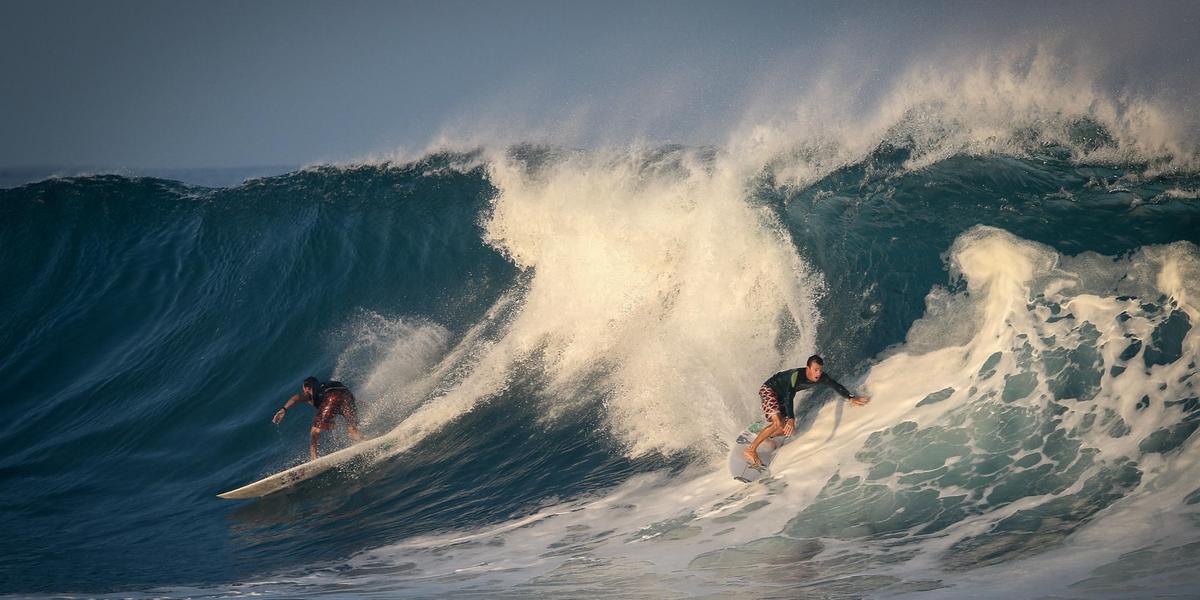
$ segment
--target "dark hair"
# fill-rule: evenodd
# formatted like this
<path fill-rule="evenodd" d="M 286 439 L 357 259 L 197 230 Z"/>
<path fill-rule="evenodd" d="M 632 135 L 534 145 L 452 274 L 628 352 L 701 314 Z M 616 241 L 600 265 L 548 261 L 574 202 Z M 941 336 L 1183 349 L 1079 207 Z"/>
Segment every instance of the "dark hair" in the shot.
<path fill-rule="evenodd" d="M 302 386 L 305 387 L 313 388 L 314 390 L 318 388 L 319 384 L 319 380 L 317 378 L 310 376 L 303 380 Z"/>
<path fill-rule="evenodd" d="M 814 354 L 808 358 L 806 362 L 806 366 L 811 365 L 815 363 L 822 366 L 825 365 L 823 359 L 818 355 Z"/>

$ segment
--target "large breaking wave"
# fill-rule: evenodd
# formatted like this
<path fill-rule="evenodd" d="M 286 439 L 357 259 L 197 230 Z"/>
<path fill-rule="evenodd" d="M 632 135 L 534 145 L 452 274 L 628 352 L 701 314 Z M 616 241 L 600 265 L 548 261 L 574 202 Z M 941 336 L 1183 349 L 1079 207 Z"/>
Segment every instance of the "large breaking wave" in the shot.
<path fill-rule="evenodd" d="M 888 595 L 917 590 L 948 596 L 1172 594 L 1198 585 L 1185 566 L 1197 543 L 1195 465 L 1198 250 L 1195 151 L 1176 115 L 1143 98 L 1107 96 L 1035 52 L 951 69 L 912 69 L 860 115 L 828 96 L 843 84 L 818 87 L 789 114 L 749 120 L 720 148 L 633 144 L 585 151 L 535 143 L 430 154 L 415 160 L 314 168 L 219 189 L 112 175 L 52 179 L 0 192 L 2 268 L 11 292 L 2 298 L 0 378 L 12 417 L 0 429 L 8 453 L 0 462 L 0 515 L 16 549 L 0 565 L 6 591 L 215 595 L 324 593 L 511 596 Z M 272 428 L 269 416 L 308 374 L 342 378 L 360 395 L 368 433 L 395 437 L 391 451 L 259 502 L 232 507 L 212 494 L 298 462 L 305 454 L 304 415 Z M 723 457 L 734 434 L 759 414 L 755 392 L 764 378 L 820 351 L 836 377 L 875 399 L 865 409 L 805 396 L 808 419 L 765 485 L 742 486 L 724 474 Z"/>

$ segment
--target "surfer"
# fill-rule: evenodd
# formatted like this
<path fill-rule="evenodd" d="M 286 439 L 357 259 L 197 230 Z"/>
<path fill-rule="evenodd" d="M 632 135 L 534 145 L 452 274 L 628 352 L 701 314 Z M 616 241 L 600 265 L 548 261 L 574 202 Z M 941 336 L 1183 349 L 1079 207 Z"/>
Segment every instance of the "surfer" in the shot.
<path fill-rule="evenodd" d="M 318 440 L 322 431 L 331 429 L 334 425 L 336 416 L 340 415 L 345 419 L 351 439 L 356 443 L 364 439 L 358 428 L 358 419 L 354 396 L 346 385 L 335 380 L 322 383 L 314 377 L 308 377 L 302 382 L 302 393 L 293 395 L 273 417 L 273 423 L 277 424 L 282 421 L 288 409 L 298 402 L 312 404 L 316 411 L 310 433 L 310 459 L 315 460 L 318 455 Z"/>
<path fill-rule="evenodd" d="M 795 428 L 795 416 L 793 400 L 797 392 L 817 386 L 825 386 L 833 389 L 856 406 L 863 406 L 870 401 L 870 397 L 853 395 L 843 386 L 823 371 L 824 363 L 820 355 L 813 355 L 807 359 L 806 367 L 787 370 L 776 373 L 763 384 L 759 391 L 764 414 L 769 423 L 767 427 L 763 428 L 744 453 L 745 457 L 750 464 L 756 466 L 762 464 L 757 452 L 758 446 L 771 437 L 793 435 Z"/>

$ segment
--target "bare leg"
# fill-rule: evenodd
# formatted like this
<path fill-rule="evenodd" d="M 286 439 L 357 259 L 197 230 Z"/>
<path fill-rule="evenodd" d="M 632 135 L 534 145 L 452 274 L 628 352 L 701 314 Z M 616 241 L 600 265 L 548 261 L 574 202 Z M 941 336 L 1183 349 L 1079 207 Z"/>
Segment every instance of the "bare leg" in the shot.
<path fill-rule="evenodd" d="M 781 417 L 776 413 L 771 419 L 771 424 L 761 430 L 755 439 L 744 452 L 744 456 L 751 465 L 756 466 L 761 465 L 761 460 L 757 453 L 757 449 L 766 439 L 782 434 L 784 427 Z"/>
<path fill-rule="evenodd" d="M 359 420 L 356 405 L 353 396 L 351 395 L 349 402 L 344 408 L 341 414 L 346 421 L 347 426 L 352 442 L 357 443 L 363 440 L 364 437 L 358 428 Z"/>
<path fill-rule="evenodd" d="M 321 430 L 313 426 L 310 431 L 310 460 L 315 460 L 318 456 L 318 442 Z"/>
<path fill-rule="evenodd" d="M 348 431 L 353 442 L 357 443 L 362 441 L 364 437 L 363 435 L 354 423 L 348 421 L 347 424 Z"/>

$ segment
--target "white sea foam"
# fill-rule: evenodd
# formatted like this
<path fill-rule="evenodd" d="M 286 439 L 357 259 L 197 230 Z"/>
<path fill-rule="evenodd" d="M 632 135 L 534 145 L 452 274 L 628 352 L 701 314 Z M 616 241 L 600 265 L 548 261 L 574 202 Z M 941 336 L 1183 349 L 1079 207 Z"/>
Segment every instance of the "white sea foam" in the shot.
<path fill-rule="evenodd" d="M 632 581 L 655 582 L 643 596 L 745 592 L 731 572 L 752 571 L 772 554 L 795 557 L 804 514 L 825 508 L 820 494 L 830 477 L 870 477 L 896 494 L 913 489 L 901 473 L 879 476 L 880 463 L 858 458 L 873 435 L 909 421 L 916 430 L 964 428 L 966 457 L 944 459 L 946 468 L 979 460 L 988 451 L 978 437 L 1004 425 L 987 419 L 1012 408 L 1036 422 L 1053 401 L 1067 407 L 1058 426 L 1097 454 L 1058 488 L 1030 492 L 1010 502 L 967 501 L 970 511 L 930 534 L 896 531 L 915 553 L 894 565 L 881 558 L 895 553 L 894 540 L 852 535 L 857 526 L 827 517 L 833 529 L 806 567 L 811 577 L 777 581 L 760 569 L 759 591 L 796 594 L 798 581 L 819 595 L 823 582 L 876 596 L 947 585 L 934 596 L 1032 596 L 1086 589 L 1099 594 L 1094 574 L 1129 551 L 1197 541 L 1180 500 L 1192 491 L 1198 449 L 1194 439 L 1164 454 L 1142 451 L 1142 441 L 1182 419 L 1182 408 L 1165 404 L 1191 395 L 1200 338 L 1194 328 L 1181 341 L 1182 357 L 1166 365 L 1124 354 L 1131 335 L 1148 346 L 1171 310 L 1197 322 L 1197 248 L 1187 243 L 1145 248 L 1129 257 L 1067 256 L 995 229 L 977 228 L 961 236 L 948 251 L 948 266 L 967 289 L 931 289 L 925 316 L 866 372 L 848 381 L 876 398 L 867 409 L 828 405 L 805 434 L 782 450 L 774 483 L 746 488 L 729 480 L 720 466 L 699 467 L 670 481 L 654 475 L 637 477 L 595 497 L 576 499 L 496 528 L 412 539 L 351 558 L 357 576 L 338 575 L 337 585 L 425 594 L 620 591 Z M 746 183 L 765 167 L 781 183 L 804 186 L 889 144 L 908 149 L 903 169 L 921 169 L 951 156 L 994 153 L 1027 156 L 1056 145 L 1081 162 L 1147 163 L 1150 176 L 1171 169 L 1195 170 L 1197 153 L 1186 122 L 1147 95 L 1106 93 L 1086 67 L 1064 63 L 1053 48 L 1039 47 L 929 66 L 914 64 L 867 104 L 842 101 L 855 83 L 830 72 L 779 111 L 751 111 L 715 153 L 633 147 L 573 153 L 552 150 L 544 165 L 490 152 L 488 176 L 499 192 L 484 222 L 487 240 L 529 275 L 503 302 L 496 319 L 479 325 L 411 388 L 380 370 L 379 393 L 407 399 L 406 420 L 391 433 L 400 452 L 506 388 L 515 366 L 534 359 L 547 376 L 543 415 L 551 423 L 571 414 L 582 401 L 602 398 L 607 432 L 633 456 L 691 450 L 716 458 L 734 432 L 758 413 L 754 391 L 765 376 L 811 353 L 819 318 L 813 306 L 823 287 L 770 212 L 747 202 Z M 1123 456 L 1135 459 L 1142 476 L 1114 502 L 1066 529 L 1028 538 L 1001 535 L 1003 525 L 1059 500 L 1077 499 L 1091 480 L 1116 468 Z M 1044 440 L 1025 467 L 1006 466 L 975 491 L 951 483 L 937 489 L 938 498 L 995 496 L 1009 479 L 1050 464 Z M 1078 359 L 1080 384 L 1047 366 L 1075 347 L 1095 352 Z M 972 555 L 973 544 L 993 544 L 1002 558 L 995 564 L 954 563 Z M 862 555 L 854 574 L 882 578 L 879 585 L 850 581 L 836 563 Z M 288 584 L 323 586 L 329 576 L 316 572 Z M 373 575 L 411 562 L 411 575 Z M 461 137 L 446 136 L 438 148 L 461 146 Z M 918 510 L 904 505 L 877 520 Z M 1170 191 L 1166 199 L 1188 199 L 1190 191 Z M 1124 424 L 1129 431 L 1116 436 L 1108 422 Z M 1148 585 L 1164 574 L 1148 567 Z M 1158 312 L 1142 307 L 1169 298 Z"/>
<path fill-rule="evenodd" d="M 908 68 L 889 76 L 871 101 L 863 101 L 864 85 L 860 73 L 828 71 L 792 100 L 757 103 L 726 138 L 725 147 L 741 156 L 754 156 L 763 164 L 775 164 L 778 178 L 802 187 L 843 166 L 860 162 L 881 145 L 899 146 L 911 152 L 903 167 L 916 170 L 953 156 L 997 154 L 1028 157 L 1052 145 L 1068 149 L 1076 161 L 1106 164 L 1147 164 L 1149 174 L 1173 170 L 1195 171 L 1200 165 L 1200 149 L 1187 115 L 1145 93 L 1113 92 L 1098 84 L 1098 68 L 1066 59 L 1058 45 L 1011 46 L 988 54 L 914 61 Z"/>
<path fill-rule="evenodd" d="M 1116 86 L 1111 81 L 1122 78 L 1102 52 L 1089 51 L 1052 35 L 1031 42 L 1026 37 L 983 49 L 918 53 L 886 72 L 864 71 L 861 61 L 832 59 L 823 70 L 796 70 L 785 60 L 771 61 L 757 77 L 764 84 L 744 89 L 733 114 L 716 119 L 683 139 L 695 145 L 712 145 L 744 165 L 768 166 L 781 182 L 804 186 L 843 166 L 860 162 L 882 145 L 907 148 L 906 169 L 919 169 L 956 155 L 1038 156 L 1052 149 L 1066 150 L 1072 160 L 1092 164 L 1144 165 L 1148 175 L 1200 169 L 1200 128 L 1186 101 L 1175 98 L 1160 88 Z M 525 143 L 592 148 L 625 148 L 640 144 L 653 146 L 672 141 L 646 133 L 657 128 L 649 123 L 676 118 L 672 105 L 684 99 L 672 94 L 648 94 L 638 89 L 636 109 L 615 114 L 580 103 L 554 116 L 532 119 L 527 115 L 498 115 L 506 107 L 526 105 L 509 97 L 498 98 L 490 107 L 449 121 L 426 147 L 424 153 L 463 148 L 498 148 Z M 630 122 L 646 123 L 629 132 Z M 385 154 L 367 160 L 387 160 Z"/>
<path fill-rule="evenodd" d="M 486 224 L 488 240 L 532 276 L 508 294 L 493 312 L 504 316 L 478 324 L 426 377 L 406 377 L 421 371 L 446 335 L 438 330 L 407 331 L 390 352 L 395 361 L 373 361 L 372 391 L 387 404 L 421 405 L 388 435 L 392 452 L 401 451 L 507 387 L 509 378 L 521 363 L 536 358 L 548 376 L 544 417 L 552 421 L 590 401 L 603 399 L 610 432 L 634 457 L 651 451 L 669 454 L 687 450 L 716 455 L 727 437 L 754 416 L 755 391 L 763 375 L 793 363 L 812 351 L 817 323 L 814 301 L 823 288 L 822 278 L 810 270 L 770 211 L 744 202 L 747 173 L 735 163 L 706 161 L 690 150 L 654 158 L 658 151 L 634 149 L 626 153 L 567 154 L 556 157 L 550 169 L 533 166 L 505 156 L 492 157 L 490 178 L 500 191 Z M 698 411 L 712 415 L 702 428 L 693 427 L 688 417 Z M 683 390 L 692 398 L 686 406 L 676 401 Z M 356 343 L 375 345 L 369 334 Z M 586 381 L 586 393 L 574 393 Z"/>
<path fill-rule="evenodd" d="M 1194 200 L 1200 198 L 1200 190 L 1192 189 L 1172 188 L 1162 193 L 1160 197 L 1166 200 Z"/>
<path fill-rule="evenodd" d="M 432 367 L 438 363 L 448 350 L 450 332 L 440 325 L 401 318 L 390 318 L 374 312 L 365 311 L 334 335 L 343 349 L 334 368 L 333 378 L 360 383 L 356 389 L 356 395 L 372 400 L 360 405 L 365 426 L 370 428 L 379 420 L 383 426 L 396 424 L 425 399 L 421 395 L 428 390 L 422 385 Z"/>
<path fill-rule="evenodd" d="M 645 150 L 626 153 L 575 154 L 562 157 L 549 168 L 530 170 L 507 159 L 493 162 L 491 178 L 501 191 L 487 225 L 487 239 L 521 267 L 533 273 L 522 308 L 502 343 L 514 357 L 539 352 L 544 358 L 555 406 L 548 407 L 549 417 L 590 395 L 573 393 L 580 382 L 601 371 L 611 430 L 635 456 L 651 450 L 666 453 L 687 449 L 716 452 L 714 441 L 727 437 L 753 414 L 754 394 L 761 379 L 812 350 L 817 322 L 813 301 L 822 288 L 822 281 L 795 252 L 793 245 L 768 211 L 745 202 L 745 172 L 725 162 L 703 162 L 690 151 L 664 156 L 657 164 Z M 695 414 L 709 415 L 701 424 L 689 417 Z"/>
<path fill-rule="evenodd" d="M 419 594 L 567 594 L 606 589 L 633 597 L 749 592 L 791 594 L 835 589 L 882 597 L 922 588 L 935 597 L 1003 597 L 1082 593 L 1119 597 L 1134 585 L 1173 590 L 1172 566 L 1140 565 L 1134 584 L 1105 578 L 1132 550 L 1179 547 L 1199 538 L 1182 501 L 1195 488 L 1199 448 L 1195 439 L 1159 452 L 1145 441 L 1180 422 L 1184 409 L 1167 403 L 1193 396 L 1200 335 L 1193 327 L 1178 341 L 1177 359 L 1161 328 L 1177 314 L 1197 322 L 1200 250 L 1188 243 L 1148 247 L 1119 260 L 1088 254 L 1070 257 L 996 229 L 978 227 L 960 236 L 948 254 L 949 267 L 966 282 L 963 292 L 935 291 L 929 305 L 971 313 L 971 320 L 925 318 L 906 343 L 872 366 L 856 383 L 875 398 L 867 408 L 827 405 L 804 434 L 780 451 L 773 481 L 748 487 L 732 481 L 719 465 L 696 467 L 672 479 L 648 473 L 607 491 L 550 507 L 523 519 L 475 531 L 415 538 L 354 556 L 336 582 L 359 590 Z M 530 182 L 526 174 L 501 172 L 497 178 L 508 183 L 491 225 L 492 240 L 538 273 L 505 335 L 486 352 L 510 357 L 544 347 L 557 385 L 567 385 L 594 361 L 605 360 L 617 385 L 608 408 L 614 433 L 656 443 L 658 431 L 630 421 L 654 390 L 637 381 L 645 368 L 669 368 L 687 380 L 713 365 L 657 357 L 671 349 L 629 342 L 634 330 L 693 344 L 683 331 L 711 305 L 687 293 L 630 295 L 621 282 L 658 291 L 653 275 L 638 271 L 634 258 L 654 256 L 674 266 L 659 271 L 690 273 L 677 248 L 705 248 L 704 229 L 688 218 L 666 242 L 639 233 L 639 221 L 690 215 L 683 195 L 670 210 L 622 204 L 635 215 L 621 225 L 620 245 L 594 230 L 594 217 L 575 218 L 561 212 L 606 210 L 573 205 L 570 189 L 598 194 L 609 184 L 602 175 Z M 922 535 L 932 516 L 890 532 L 885 523 L 923 508 L 901 503 L 885 511 L 853 494 L 836 500 L 835 474 L 852 486 L 881 486 L 897 497 L 921 488 L 907 478 L 924 473 L 941 499 L 966 498 L 967 512 Z M 1010 456 L 1036 459 L 1020 467 L 1009 464 L 975 484 L 942 482 L 938 465 L 974 472 L 980 460 L 1002 455 L 1003 432 L 1020 423 L 1026 417 L 1036 442 Z M 903 448 L 907 432 L 924 432 L 953 456 L 888 475 L 871 449 Z M 743 418 L 747 399 L 733 376 L 711 376 L 709 386 L 731 385 L 728 405 L 705 399 L 712 420 Z M 1062 478 L 1062 485 L 1021 490 L 1012 501 L 994 501 L 1005 485 L 1043 466 L 1040 478 Z M 251 585 L 256 590 L 323 589 L 331 575 L 319 572 L 294 579 Z M 696 440 L 711 434 L 712 424 L 689 420 L 677 427 Z M 590 316 L 600 309 L 637 322 L 633 330 Z M 1042 528 L 1027 532 L 1004 524 L 1041 513 Z M 1141 477 L 1111 479 L 1126 460 L 1134 460 Z M 758 359 L 732 356 L 738 369 L 769 371 Z M 918 445 L 901 458 L 921 464 L 932 450 Z M 1060 458 L 1062 440 L 1093 450 Z M 750 270 L 749 279 L 770 282 L 770 270 Z M 662 182 L 651 183 L 639 194 L 662 193 Z M 1052 520 L 1067 505 L 1065 530 Z M 774 360 L 781 358 L 764 342 L 758 349 Z M 404 564 L 405 575 L 377 574 Z M 582 273 L 563 272 L 562 256 Z M 1132 338 L 1145 344 L 1131 355 L 1127 349 Z M 529 212 L 504 204 L 530 201 Z M 544 272 L 566 279 L 539 283 Z M 677 258 L 660 256 L 673 242 Z M 722 227 L 736 242 L 738 227 Z M 825 532 L 812 541 L 814 522 Z M 723 212 L 726 225 L 739 223 Z"/>

